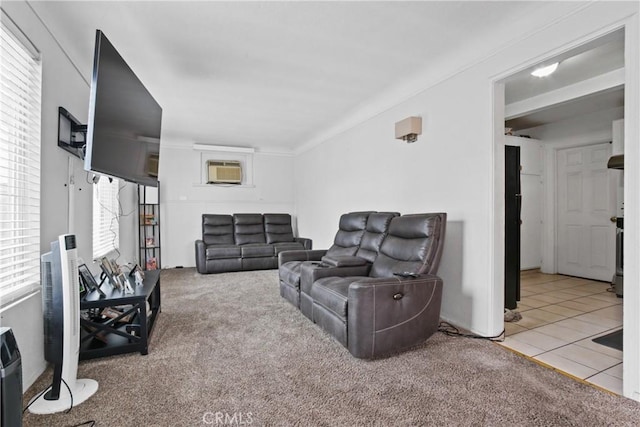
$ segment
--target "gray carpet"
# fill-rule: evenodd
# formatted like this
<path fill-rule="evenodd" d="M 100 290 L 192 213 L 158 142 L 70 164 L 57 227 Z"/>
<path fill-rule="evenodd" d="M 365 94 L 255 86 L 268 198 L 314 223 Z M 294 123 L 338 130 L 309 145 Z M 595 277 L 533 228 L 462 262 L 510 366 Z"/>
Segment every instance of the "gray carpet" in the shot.
<path fill-rule="evenodd" d="M 199 276 L 193 268 L 162 271 L 162 311 L 151 340 L 149 356 L 133 354 L 80 362 L 79 377 L 96 379 L 100 384 L 97 394 L 67 414 L 43 415 L 25 414 L 24 426 L 70 426 L 92 419 L 100 426 L 296 425 L 366 426 L 475 426 L 490 425 L 513 426 L 586 426 L 637 425 L 640 418 L 640 404 L 584 385 L 514 354 L 496 344 L 480 340 L 444 336 L 438 333 L 414 350 L 381 360 L 365 361 L 357 359 L 279 296 L 276 270 Z M 50 382 L 51 374 L 48 370 L 25 395 L 25 402 Z"/>

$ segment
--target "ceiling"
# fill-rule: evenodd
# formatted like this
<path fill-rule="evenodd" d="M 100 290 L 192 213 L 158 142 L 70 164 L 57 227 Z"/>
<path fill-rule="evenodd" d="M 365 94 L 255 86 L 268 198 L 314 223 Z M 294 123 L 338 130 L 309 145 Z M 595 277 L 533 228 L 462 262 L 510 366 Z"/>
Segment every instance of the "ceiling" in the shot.
<path fill-rule="evenodd" d="M 505 80 L 505 101 L 507 105 L 558 91 L 591 79 L 594 80 L 620 69 L 624 68 L 624 30 L 618 30 L 548 60 L 542 63 L 522 71 Z M 555 103 L 507 118 L 505 126 L 517 131 L 551 124 L 607 110 L 619 109 L 624 106 L 624 87 L 620 84 L 589 93 L 583 93 L 574 98 Z M 530 73 L 540 65 L 546 65 L 559 61 L 558 69 L 550 76 L 542 78 L 534 77 Z"/>
<path fill-rule="evenodd" d="M 517 24 L 517 19 L 539 10 L 545 2 L 442 2 L 277 2 L 135 1 L 103 2 L 31 1 L 31 6 L 71 59 L 88 85 L 92 71 L 95 29 L 102 30 L 163 108 L 163 141 L 188 144 L 197 143 L 271 148 L 292 151 L 364 108 L 381 93 L 389 92 L 468 48 L 482 45 L 498 29 Z M 557 56 L 561 66 L 548 78 L 534 78 L 527 68 L 505 80 L 505 104 L 523 101 L 624 67 L 624 33 L 617 31 Z M 505 125 L 516 130 L 527 129 L 623 105 L 624 91 L 619 86 L 509 118 Z M 71 113 L 82 118 L 81 111 Z"/>
<path fill-rule="evenodd" d="M 163 108 L 163 140 L 240 146 L 267 147 L 293 150 L 367 104 L 376 95 L 455 55 L 460 49 L 481 46 L 495 30 L 518 24 L 518 19 L 540 10 L 544 2 L 177 2 L 82 2 L 30 1 L 30 5 L 64 49 L 86 81 L 91 79 L 95 29 L 102 30 Z"/>

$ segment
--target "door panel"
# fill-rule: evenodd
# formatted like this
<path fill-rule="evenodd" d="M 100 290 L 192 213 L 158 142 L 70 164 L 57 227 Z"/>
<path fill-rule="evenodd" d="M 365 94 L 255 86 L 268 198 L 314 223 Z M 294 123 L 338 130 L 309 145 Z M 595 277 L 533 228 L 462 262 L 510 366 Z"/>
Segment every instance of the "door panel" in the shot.
<path fill-rule="evenodd" d="M 610 217 L 615 215 L 615 181 L 606 166 L 611 151 L 610 144 L 604 144 L 559 150 L 557 160 L 557 186 L 558 208 L 557 217 L 558 273 L 604 281 L 610 281 L 615 270 L 615 225 L 610 221 Z"/>
<path fill-rule="evenodd" d="M 567 212 L 576 213 L 581 213 L 583 204 L 582 191 L 582 184 L 583 180 L 582 173 L 578 172 L 573 173 L 568 173 L 566 177 L 567 194 L 565 199 L 566 201 L 566 208 Z"/>
<path fill-rule="evenodd" d="M 521 220 L 522 218 L 521 231 L 521 263 L 520 268 L 523 270 L 537 268 L 541 266 L 542 255 L 541 254 L 541 233 L 542 209 L 540 201 L 542 200 L 542 187 L 539 175 L 531 175 L 521 174 L 522 205 Z"/>
<path fill-rule="evenodd" d="M 599 268 L 606 268 L 608 259 L 613 257 L 608 256 L 608 249 L 606 244 L 608 236 L 610 232 L 609 228 L 604 226 L 591 226 L 591 240 L 592 244 L 591 249 L 591 266 Z"/>
<path fill-rule="evenodd" d="M 604 170 L 593 171 L 593 183 L 591 195 L 593 202 L 592 208 L 594 212 L 602 213 L 603 211 L 607 216 L 611 209 L 609 201 L 605 195 L 608 196 L 609 192 L 608 191 L 610 186 L 609 177 L 609 171 L 605 169 Z"/>
<path fill-rule="evenodd" d="M 567 243 L 565 248 L 567 256 L 566 257 L 566 262 L 570 265 L 575 268 L 579 268 L 580 262 L 579 250 L 580 246 L 581 238 L 582 227 L 578 225 L 567 225 Z"/>

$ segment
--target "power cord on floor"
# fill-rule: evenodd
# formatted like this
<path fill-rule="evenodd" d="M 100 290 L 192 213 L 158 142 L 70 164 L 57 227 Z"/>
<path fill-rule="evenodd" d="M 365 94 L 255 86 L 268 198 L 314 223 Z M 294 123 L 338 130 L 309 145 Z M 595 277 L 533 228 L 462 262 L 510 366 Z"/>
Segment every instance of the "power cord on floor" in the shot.
<path fill-rule="evenodd" d="M 22 412 L 24 414 L 32 404 L 36 401 L 44 394 L 52 388 L 53 384 L 51 384 L 42 391 L 34 398 L 33 398 L 29 404 L 25 407 L 24 408 Z"/>
<path fill-rule="evenodd" d="M 31 401 L 23 410 L 22 413 L 24 414 L 32 404 L 40 398 L 40 397 L 51 389 L 53 385 L 53 383 L 48 386 L 35 397 Z M 69 392 L 71 405 L 64 413 L 66 414 L 70 412 L 73 407 L 73 395 L 70 388 L 64 379 L 61 379 L 64 384 Z M 97 424 L 95 420 L 90 420 L 79 424 L 75 425 L 71 427 L 81 427 L 85 426 L 89 427 L 93 427 Z"/>
<path fill-rule="evenodd" d="M 504 338 L 505 330 L 503 329 L 501 333 L 495 336 L 486 337 L 473 334 L 469 334 L 461 332 L 458 328 L 444 321 L 439 323 L 438 331 L 448 336 L 456 336 L 468 338 L 479 339 L 483 339 L 496 342 L 503 342 Z"/>
<path fill-rule="evenodd" d="M 70 412 L 73 407 L 73 395 L 70 388 L 64 379 L 65 378 L 61 378 L 62 382 L 64 383 L 66 387 L 69 392 L 70 396 L 70 406 L 64 413 L 66 414 Z"/>
<path fill-rule="evenodd" d="M 24 414 L 31 405 L 36 402 L 39 398 L 53 387 L 53 383 L 52 383 L 42 391 L 34 398 L 31 401 L 23 410 L 22 413 Z M 65 414 L 70 412 L 73 407 L 73 395 L 70 388 L 66 382 L 62 377 L 61 379 L 62 381 L 66 387 L 69 392 L 70 396 L 70 407 L 64 412 Z"/>
<path fill-rule="evenodd" d="M 82 427 L 84 426 L 93 427 L 96 425 L 96 421 L 94 420 L 90 420 L 79 424 L 77 424 L 71 427 Z"/>

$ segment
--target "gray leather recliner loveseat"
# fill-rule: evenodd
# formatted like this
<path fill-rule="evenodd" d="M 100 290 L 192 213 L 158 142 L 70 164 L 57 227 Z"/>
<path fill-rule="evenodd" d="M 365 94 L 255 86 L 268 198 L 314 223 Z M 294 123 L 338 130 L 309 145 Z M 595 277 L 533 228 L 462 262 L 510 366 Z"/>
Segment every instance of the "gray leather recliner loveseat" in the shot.
<path fill-rule="evenodd" d="M 373 358 L 387 355 L 420 344 L 438 329 L 443 281 L 436 275 L 442 252 L 446 222 L 446 213 L 411 214 L 401 216 L 397 213 L 367 212 L 354 212 L 342 215 L 333 246 L 327 250 L 297 251 L 282 252 L 279 256 L 280 294 L 303 312 L 302 313 L 329 333 L 357 358 Z"/>

